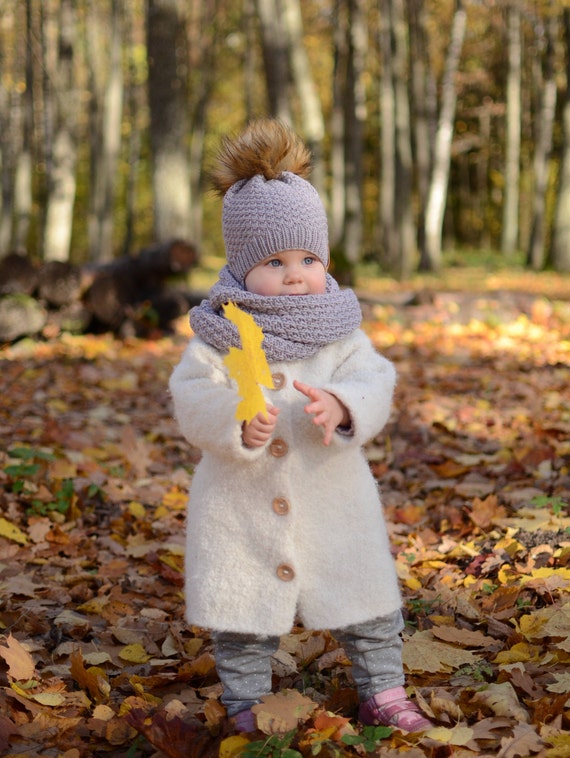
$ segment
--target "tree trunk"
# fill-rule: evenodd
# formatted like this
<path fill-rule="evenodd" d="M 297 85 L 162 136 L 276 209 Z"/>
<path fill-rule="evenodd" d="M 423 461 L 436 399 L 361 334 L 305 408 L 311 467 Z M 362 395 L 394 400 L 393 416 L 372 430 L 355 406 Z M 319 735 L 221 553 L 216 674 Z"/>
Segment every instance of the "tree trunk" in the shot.
<path fill-rule="evenodd" d="M 256 0 L 256 7 L 260 23 L 262 52 L 267 89 L 268 105 L 270 115 L 288 123 L 292 123 L 292 118 L 289 100 L 289 57 L 287 40 L 284 30 L 282 15 L 281 0 Z"/>
<path fill-rule="evenodd" d="M 109 37 L 107 45 L 100 35 L 94 35 L 90 46 L 91 56 L 90 66 L 93 82 L 94 113 L 93 118 L 93 138 L 91 148 L 91 183 L 89 233 L 89 258 L 93 261 L 107 261 L 113 259 L 113 244 L 115 193 L 117 170 L 121 139 L 121 129 L 123 94 L 122 48 L 123 34 L 122 2 L 111 0 L 111 22 L 105 25 L 105 32 Z M 94 30 L 99 28 L 98 10 L 92 5 L 88 28 Z M 97 71 L 104 72 L 105 80 L 101 87 L 97 80 Z M 106 57 L 103 61 L 101 53 Z"/>
<path fill-rule="evenodd" d="M 200 244 L 202 236 L 202 208 L 203 185 L 202 162 L 206 137 L 208 106 L 215 81 L 217 57 L 223 54 L 220 49 L 219 0 L 195 0 L 189 27 L 190 36 L 189 41 L 190 48 L 193 52 L 191 66 L 193 103 L 190 127 L 190 180 L 192 206 L 190 224 L 190 237 L 195 244 Z"/>
<path fill-rule="evenodd" d="M 413 162 L 411 144 L 411 118 L 408 93 L 408 70 L 409 48 L 404 5 L 403 0 L 392 0 L 394 37 L 394 86 L 396 110 L 396 173 L 394 190 L 395 196 L 396 224 L 399 240 L 396 272 L 400 278 L 404 278 L 412 272 L 416 251 L 416 232 L 413 213 L 412 182 Z"/>
<path fill-rule="evenodd" d="M 551 259 L 555 270 L 561 272 L 570 272 L 570 9 L 566 7 L 563 11 L 563 24 L 566 53 L 566 87 L 563 111 L 563 152 L 561 161 L 557 201 L 553 233 L 553 239 Z"/>
<path fill-rule="evenodd" d="M 533 216 L 527 262 L 535 271 L 544 268 L 545 257 L 546 202 L 549 172 L 549 163 L 552 147 L 553 126 L 556 108 L 557 88 L 554 64 L 554 48 L 558 33 L 558 18 L 553 15 L 546 25 L 545 51 L 543 67 L 545 71 L 541 71 L 540 63 L 536 61 L 537 73 L 536 80 L 538 85 L 539 103 L 534 161 Z"/>
<path fill-rule="evenodd" d="M 325 194 L 325 171 L 323 149 L 323 142 L 325 133 L 323 112 L 320 100 L 312 74 L 310 64 L 303 41 L 303 27 L 300 0 L 282 0 L 283 6 L 283 21 L 289 44 L 290 65 L 293 79 L 297 93 L 302 123 L 302 130 L 304 138 L 313 156 L 313 168 L 311 180 L 324 200 Z"/>
<path fill-rule="evenodd" d="M 396 104 L 393 65 L 394 57 L 393 30 L 391 8 L 391 0 L 382 0 L 379 4 L 379 42 L 382 64 L 380 80 L 379 101 L 381 134 L 380 140 L 381 173 L 379 197 L 379 216 L 381 228 L 381 251 L 380 260 L 388 271 L 396 271 L 398 264 L 398 238 L 396 226 L 395 194 L 396 178 Z"/>
<path fill-rule="evenodd" d="M 455 8 L 442 85 L 442 98 L 434 151 L 434 161 L 426 210 L 426 256 L 422 266 L 424 270 L 438 271 L 441 266 L 443 224 L 447 195 L 457 95 L 455 81 L 466 28 L 466 12 L 463 6 L 463 0 L 456 0 Z"/>
<path fill-rule="evenodd" d="M 335 0 L 334 6 L 333 37 L 334 44 L 333 53 L 332 104 L 330 123 L 330 166 L 331 180 L 329 222 L 329 235 L 332 257 L 336 260 L 340 255 L 344 222 L 345 194 L 344 128 L 344 100 L 343 95 L 347 54 L 346 47 L 346 17 L 343 0 Z"/>
<path fill-rule="evenodd" d="M 139 175 L 141 171 L 141 154 L 143 138 L 143 132 L 146 126 L 146 89 L 139 75 L 139 64 L 136 53 L 140 39 L 144 37 L 144 23 L 133 10 L 130 4 L 126 4 L 124 27 L 128 36 L 127 40 L 128 58 L 126 66 L 128 72 L 125 91 L 125 117 L 130 126 L 127 138 L 126 154 L 129 168 L 126 180 L 125 193 L 125 224 L 124 235 L 121 245 L 122 253 L 127 254 L 133 249 L 135 236 L 135 226 L 138 213 L 137 204 Z"/>
<path fill-rule="evenodd" d="M 13 186 L 13 169 L 11 157 L 14 152 L 12 137 L 13 110 L 10 103 L 11 98 L 7 85 L 10 75 L 2 49 L 0 46 L 0 261 L 9 254 L 10 250 L 12 234 Z"/>
<path fill-rule="evenodd" d="M 522 95 L 522 50 L 521 27 L 521 10 L 516 2 L 509 5 L 507 10 L 508 26 L 508 62 L 506 112 L 506 149 L 505 180 L 501 250 L 507 256 L 511 256 L 517 249 L 519 234 L 519 218 L 521 127 Z"/>
<path fill-rule="evenodd" d="M 345 183 L 346 199 L 343 240 L 344 255 L 351 268 L 361 259 L 362 253 L 363 227 L 362 178 L 363 136 L 366 114 L 366 105 L 363 79 L 367 42 L 367 31 L 364 4 L 363 0 L 348 0 L 348 46 L 347 73 L 345 97 Z"/>
<path fill-rule="evenodd" d="M 410 57 L 411 77 L 411 98 L 413 115 L 411 121 L 415 159 L 415 171 L 418 203 L 417 220 L 417 244 L 420 255 L 420 268 L 423 268 L 426 253 L 425 230 L 425 215 L 433 157 L 432 149 L 437 123 L 436 87 L 429 58 L 428 40 L 426 14 L 424 0 L 407 0 L 408 8 L 410 36 L 410 47 L 413 53 Z"/>
<path fill-rule="evenodd" d="M 15 174 L 14 191 L 15 228 L 12 248 L 16 250 L 27 250 L 28 241 L 32 211 L 32 150 L 34 111 L 33 93 L 34 89 L 33 60 L 35 43 L 32 25 L 32 7 L 31 0 L 26 0 L 26 29 L 25 76 L 26 87 L 21 99 L 22 111 L 22 148 L 18 156 Z"/>
<path fill-rule="evenodd" d="M 75 39 L 77 31 L 74 0 L 61 0 L 56 39 L 56 29 L 51 27 L 51 34 L 46 35 L 46 43 L 57 46 L 55 66 L 51 71 L 51 80 L 54 84 L 54 90 L 50 94 L 53 106 L 53 139 L 48 164 L 48 178 L 43 257 L 45 261 L 52 260 L 66 261 L 70 257 L 74 207 L 76 191 L 77 127 L 77 118 L 78 106 L 75 85 Z"/>
<path fill-rule="evenodd" d="M 191 208 L 188 156 L 186 143 L 188 132 L 188 57 L 184 0 L 147 0 L 146 4 L 149 106 L 150 110 L 150 137 L 152 157 L 152 181 L 154 205 L 154 232 L 157 242 L 173 237 L 189 238 L 189 227 Z"/>

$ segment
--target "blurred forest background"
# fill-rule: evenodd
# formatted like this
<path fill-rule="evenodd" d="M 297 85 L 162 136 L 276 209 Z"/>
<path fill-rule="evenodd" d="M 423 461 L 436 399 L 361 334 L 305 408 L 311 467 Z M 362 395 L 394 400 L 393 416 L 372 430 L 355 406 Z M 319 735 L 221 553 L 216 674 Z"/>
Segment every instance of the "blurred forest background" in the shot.
<path fill-rule="evenodd" d="M 445 262 L 466 260 L 473 253 L 536 270 L 570 271 L 570 3 L 566 0 L 27 0 L 0 0 L 0 258 L 14 251 L 26 252 L 37 261 L 101 264 L 169 239 L 188 240 L 205 254 L 221 255 L 220 202 L 207 192 L 207 160 L 222 134 L 240 129 L 249 118 L 271 114 L 293 124 L 313 150 L 313 181 L 328 206 L 335 273 L 349 283 L 355 266 L 364 261 L 400 279 L 416 271 L 439 271 Z"/>

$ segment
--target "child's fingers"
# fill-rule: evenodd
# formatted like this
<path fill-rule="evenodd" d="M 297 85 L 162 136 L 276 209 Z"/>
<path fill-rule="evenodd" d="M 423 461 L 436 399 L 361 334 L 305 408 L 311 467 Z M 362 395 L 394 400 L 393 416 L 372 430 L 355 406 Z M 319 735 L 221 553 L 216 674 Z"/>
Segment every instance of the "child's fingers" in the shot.
<path fill-rule="evenodd" d="M 312 400 L 316 400 L 318 396 L 318 391 L 314 388 L 309 385 L 304 383 L 297 380 L 294 380 L 293 384 L 295 388 L 307 397 Z"/>

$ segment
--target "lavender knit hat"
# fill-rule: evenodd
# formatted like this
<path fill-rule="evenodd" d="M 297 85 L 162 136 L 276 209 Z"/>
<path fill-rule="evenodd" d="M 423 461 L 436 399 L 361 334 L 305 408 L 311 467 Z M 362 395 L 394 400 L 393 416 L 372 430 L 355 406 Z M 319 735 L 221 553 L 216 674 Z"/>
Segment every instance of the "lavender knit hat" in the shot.
<path fill-rule="evenodd" d="M 327 269 L 329 261 L 328 225 L 325 209 L 316 190 L 304 177 L 310 169 L 310 157 L 307 149 L 297 136 L 286 126 L 271 118 L 251 123 L 241 136 L 234 140 L 227 139 L 218 158 L 218 170 L 213 176 L 215 186 L 224 196 L 222 218 L 222 226 L 228 266 L 232 274 L 241 282 L 254 266 L 269 256 L 284 250 L 297 249 L 314 253 Z"/>

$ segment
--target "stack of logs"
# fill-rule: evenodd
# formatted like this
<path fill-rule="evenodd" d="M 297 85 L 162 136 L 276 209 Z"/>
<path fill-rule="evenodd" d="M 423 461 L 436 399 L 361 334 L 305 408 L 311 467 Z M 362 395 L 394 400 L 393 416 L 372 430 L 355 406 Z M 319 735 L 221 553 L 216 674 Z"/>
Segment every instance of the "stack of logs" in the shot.
<path fill-rule="evenodd" d="M 194 244 L 181 240 L 174 240 L 141 250 L 137 255 L 125 256 L 107 264 L 77 266 L 66 262 L 52 261 L 37 265 L 26 256 L 12 253 L 0 260 L 0 343 L 10 342 L 25 336 L 57 334 L 60 330 L 75 333 L 112 331 L 121 336 L 147 336 L 158 330 L 168 329 L 171 323 L 186 312 L 197 299 L 186 288 L 186 275 L 198 263 L 198 253 Z"/>

